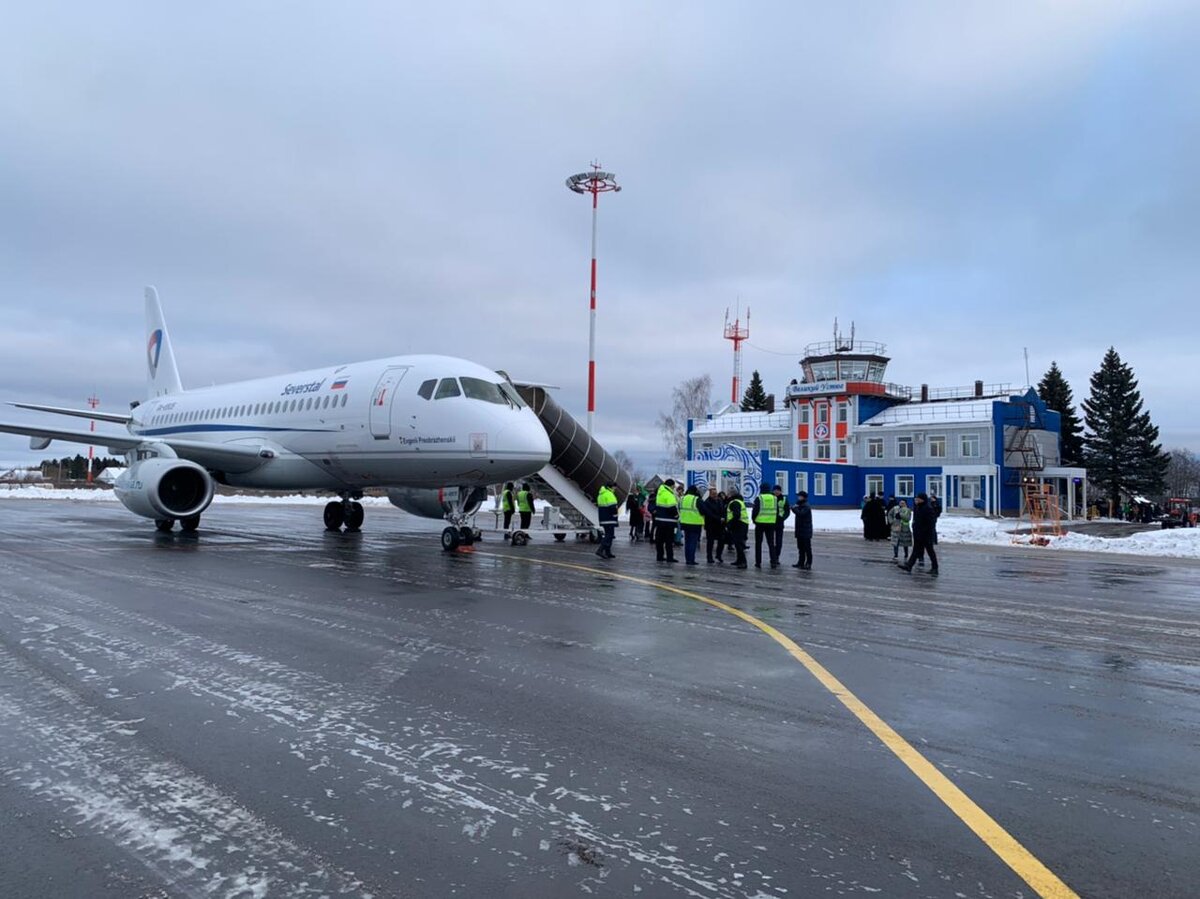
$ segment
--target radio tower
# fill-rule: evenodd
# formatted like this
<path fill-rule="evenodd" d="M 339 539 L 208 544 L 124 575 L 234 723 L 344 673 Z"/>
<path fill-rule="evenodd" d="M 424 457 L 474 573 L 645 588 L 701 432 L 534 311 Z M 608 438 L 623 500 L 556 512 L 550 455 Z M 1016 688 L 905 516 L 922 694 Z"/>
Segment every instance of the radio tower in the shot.
<path fill-rule="evenodd" d="M 86 480 L 89 484 L 93 482 L 93 446 L 89 445 L 88 450 L 88 467 Z M 99 399 L 93 394 L 87 401 L 89 406 L 93 411 L 98 407 Z M 95 432 L 95 421 L 91 419 L 89 431 Z"/>
<path fill-rule="evenodd" d="M 732 382 L 731 402 L 736 405 L 740 402 L 739 392 L 742 375 L 741 343 L 749 339 L 750 310 L 748 306 L 745 324 L 743 325 L 740 320 L 740 306 L 733 323 L 729 323 L 728 308 L 726 311 L 724 329 L 724 339 L 733 341 L 734 353 L 734 362 Z"/>

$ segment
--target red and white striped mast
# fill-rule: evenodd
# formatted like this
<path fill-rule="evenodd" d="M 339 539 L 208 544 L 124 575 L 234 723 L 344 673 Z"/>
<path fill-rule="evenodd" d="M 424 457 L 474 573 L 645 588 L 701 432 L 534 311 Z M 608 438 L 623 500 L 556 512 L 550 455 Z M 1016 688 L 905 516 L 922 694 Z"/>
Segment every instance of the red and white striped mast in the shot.
<path fill-rule="evenodd" d="M 731 402 L 736 405 L 740 403 L 739 389 L 742 378 L 742 366 L 741 343 L 749 339 L 750 310 L 748 306 L 746 321 L 744 325 L 740 322 L 740 306 L 734 320 L 731 324 L 729 320 L 729 312 L 727 307 L 725 318 L 724 339 L 733 341 L 734 351 L 734 362 L 732 383 Z"/>
<path fill-rule="evenodd" d="M 93 463 L 94 449 L 92 445 L 88 446 L 88 467 L 86 480 L 89 484 L 93 482 Z M 94 394 L 86 400 L 93 411 L 99 406 L 99 400 Z M 89 432 L 95 432 L 95 419 L 90 420 Z"/>
<path fill-rule="evenodd" d="M 589 434 L 593 432 L 595 404 L 595 337 L 596 315 L 597 273 L 597 233 L 598 197 L 600 193 L 621 191 L 621 187 L 615 183 L 615 174 L 601 170 L 598 163 L 592 162 L 592 171 L 573 175 L 566 179 L 566 186 L 574 192 L 581 194 L 591 193 L 592 197 L 592 236 L 589 345 L 587 424 Z"/>

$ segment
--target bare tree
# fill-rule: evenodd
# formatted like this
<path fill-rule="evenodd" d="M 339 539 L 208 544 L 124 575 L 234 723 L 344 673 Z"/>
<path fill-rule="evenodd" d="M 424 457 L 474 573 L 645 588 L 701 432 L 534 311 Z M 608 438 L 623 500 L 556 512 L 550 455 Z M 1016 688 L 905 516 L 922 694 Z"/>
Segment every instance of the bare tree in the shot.
<path fill-rule="evenodd" d="M 616 450 L 612 454 L 620 469 L 627 473 L 637 482 L 644 480 L 636 468 L 636 464 L 631 456 L 623 450 Z"/>
<path fill-rule="evenodd" d="M 662 433 L 667 455 L 665 460 L 669 463 L 681 463 L 686 457 L 687 425 L 688 419 L 703 419 L 707 414 L 712 404 L 712 384 L 710 376 L 705 375 L 682 381 L 672 392 L 672 409 L 669 414 L 659 412 L 658 424 Z"/>
<path fill-rule="evenodd" d="M 1172 449 L 1166 472 L 1166 487 L 1167 496 L 1174 497 L 1191 498 L 1200 496 L 1200 458 L 1193 452 L 1184 448 Z"/>

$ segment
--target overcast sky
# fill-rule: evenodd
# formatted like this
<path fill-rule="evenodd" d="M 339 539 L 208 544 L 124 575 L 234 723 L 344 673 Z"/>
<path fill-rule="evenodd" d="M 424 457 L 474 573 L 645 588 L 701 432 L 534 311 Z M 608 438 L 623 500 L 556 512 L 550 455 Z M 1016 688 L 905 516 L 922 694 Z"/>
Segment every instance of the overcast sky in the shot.
<path fill-rule="evenodd" d="M 509 3 L 10 4 L 0 39 L 0 397 L 78 406 L 95 390 L 105 408 L 122 409 L 144 393 L 142 285 L 158 285 L 186 387 L 413 351 L 455 353 L 522 377 L 561 385 L 558 400 L 581 417 L 585 413 L 590 202 L 566 190 L 563 179 L 597 158 L 625 190 L 601 198 L 597 431 L 602 442 L 651 464 L 663 452 L 654 420 L 681 379 L 710 373 L 716 402 L 728 395 L 732 350 L 721 334 L 725 310 L 739 300 L 754 311 L 744 370 L 759 369 L 774 392 L 796 375 L 803 345 L 830 337 L 834 318 L 889 347 L 889 380 L 910 384 L 1025 383 L 1024 346 L 1035 382 L 1056 358 L 1079 399 L 1110 343 L 1134 369 L 1165 446 L 1200 446 L 1195 404 L 1200 340 L 1200 6 L 1194 3 L 609 3 L 599 8 Z M 23 438 L 0 437 L 0 460 L 34 458 Z"/>

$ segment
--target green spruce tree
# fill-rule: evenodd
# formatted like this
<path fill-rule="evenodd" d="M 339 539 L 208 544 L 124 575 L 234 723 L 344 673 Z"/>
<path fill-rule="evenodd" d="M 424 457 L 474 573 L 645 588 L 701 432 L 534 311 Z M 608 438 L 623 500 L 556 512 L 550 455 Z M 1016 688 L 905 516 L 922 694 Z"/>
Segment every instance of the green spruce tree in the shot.
<path fill-rule="evenodd" d="M 1084 439 L 1084 459 L 1091 479 L 1114 506 L 1119 505 L 1124 495 L 1156 495 L 1161 493 L 1169 460 L 1158 442 L 1158 428 L 1152 424 L 1149 413 L 1143 410 L 1143 401 L 1131 368 L 1122 362 L 1116 350 L 1110 346 L 1099 369 L 1090 377 L 1091 396 L 1082 403 L 1086 428 Z"/>
<path fill-rule="evenodd" d="M 740 407 L 741 411 L 745 412 L 766 411 L 768 407 L 767 402 L 767 396 L 759 372 L 754 370 L 749 384 L 744 393 Z"/>
<path fill-rule="evenodd" d="M 1046 404 L 1049 409 L 1059 413 L 1061 422 L 1060 442 L 1061 464 L 1065 466 L 1080 466 L 1083 462 L 1082 426 L 1075 409 L 1072 391 L 1056 362 L 1052 361 L 1051 366 L 1037 386 L 1038 395 Z"/>

